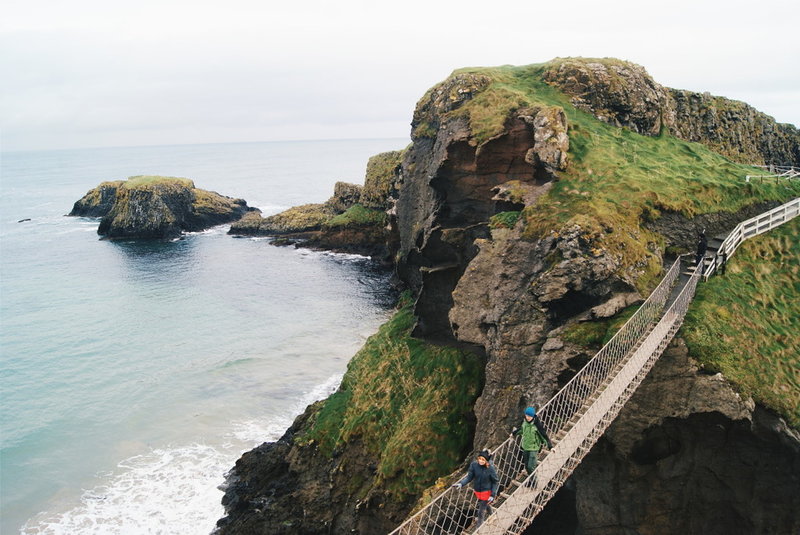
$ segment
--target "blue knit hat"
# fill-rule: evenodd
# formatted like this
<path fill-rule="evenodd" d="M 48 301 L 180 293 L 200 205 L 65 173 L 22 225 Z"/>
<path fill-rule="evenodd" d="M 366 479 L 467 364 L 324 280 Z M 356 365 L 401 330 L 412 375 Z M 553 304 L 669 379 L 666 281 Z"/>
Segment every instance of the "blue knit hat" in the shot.
<path fill-rule="evenodd" d="M 536 409 L 533 407 L 527 407 L 524 412 L 525 415 L 528 416 L 534 417 L 536 414 Z"/>

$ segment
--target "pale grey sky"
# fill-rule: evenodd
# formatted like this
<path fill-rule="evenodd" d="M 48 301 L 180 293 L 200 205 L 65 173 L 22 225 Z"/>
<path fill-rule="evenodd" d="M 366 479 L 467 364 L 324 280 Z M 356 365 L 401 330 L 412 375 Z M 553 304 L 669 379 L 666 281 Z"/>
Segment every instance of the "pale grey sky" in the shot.
<path fill-rule="evenodd" d="M 800 12 L 797 1 L 675 0 L 671 2 L 572 0 L 361 1 L 185 0 L 4 0 L 0 6 L 0 149 L 6 150 L 307 139 L 408 137 L 414 105 L 427 89 L 460 67 L 539 63 L 559 56 L 616 57 L 643 65 L 658 83 L 671 87 L 710 93 L 744 101 L 780 121 L 800 126 L 800 45 L 797 30 Z"/>

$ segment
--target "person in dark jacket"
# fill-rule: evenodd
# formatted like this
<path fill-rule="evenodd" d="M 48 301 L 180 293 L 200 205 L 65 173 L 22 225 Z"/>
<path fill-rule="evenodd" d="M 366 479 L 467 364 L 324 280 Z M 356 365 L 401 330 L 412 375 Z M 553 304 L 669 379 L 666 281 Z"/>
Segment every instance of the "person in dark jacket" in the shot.
<path fill-rule="evenodd" d="M 511 433 L 510 437 L 521 436 L 520 445 L 522 452 L 525 469 L 528 475 L 532 474 L 538 463 L 538 456 L 545 443 L 550 450 L 553 446 L 541 421 L 537 415 L 535 407 L 527 407 L 524 412 L 524 418 L 519 428 L 514 428 Z"/>
<path fill-rule="evenodd" d="M 483 450 L 477 456 L 476 460 L 470 464 L 467 475 L 452 486 L 456 488 L 460 488 L 471 481 L 473 482 L 473 491 L 478 501 L 477 522 L 476 527 L 481 525 L 486 517 L 486 513 L 489 508 L 489 504 L 494 500 L 498 487 L 499 479 L 495 469 L 490 462 L 491 455 L 487 450 Z"/>
<path fill-rule="evenodd" d="M 707 250 L 707 241 L 704 229 L 698 236 L 698 240 L 695 260 L 695 264 L 699 266 L 701 261 L 704 257 Z"/>

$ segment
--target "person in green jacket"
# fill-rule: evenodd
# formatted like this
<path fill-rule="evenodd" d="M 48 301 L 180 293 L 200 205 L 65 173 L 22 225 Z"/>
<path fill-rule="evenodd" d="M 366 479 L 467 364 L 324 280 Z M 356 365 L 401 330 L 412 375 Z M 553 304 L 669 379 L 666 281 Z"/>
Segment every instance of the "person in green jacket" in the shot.
<path fill-rule="evenodd" d="M 524 412 L 524 418 L 520 427 L 512 429 L 511 437 L 517 436 L 521 436 L 520 445 L 522 452 L 525 469 L 528 475 L 532 474 L 538 463 L 538 454 L 546 443 L 548 449 L 552 449 L 552 444 L 541 421 L 536 414 L 536 407 L 527 407 Z"/>

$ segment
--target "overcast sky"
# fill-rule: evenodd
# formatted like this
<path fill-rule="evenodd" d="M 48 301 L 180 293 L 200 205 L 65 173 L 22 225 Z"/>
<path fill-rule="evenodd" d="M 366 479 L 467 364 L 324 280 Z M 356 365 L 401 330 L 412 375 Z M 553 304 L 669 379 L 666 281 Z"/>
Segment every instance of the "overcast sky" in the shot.
<path fill-rule="evenodd" d="M 7 150 L 308 139 L 408 137 L 414 104 L 431 86 L 447 77 L 452 70 L 466 66 L 524 65 L 566 56 L 615 57 L 643 65 L 661 85 L 710 93 L 744 101 L 780 121 L 800 125 L 800 3 L 795 1 L 675 0 L 670 2 L 557 0 L 368 1 L 214 0 L 2 0 L 0 7 L 0 149 Z"/>

